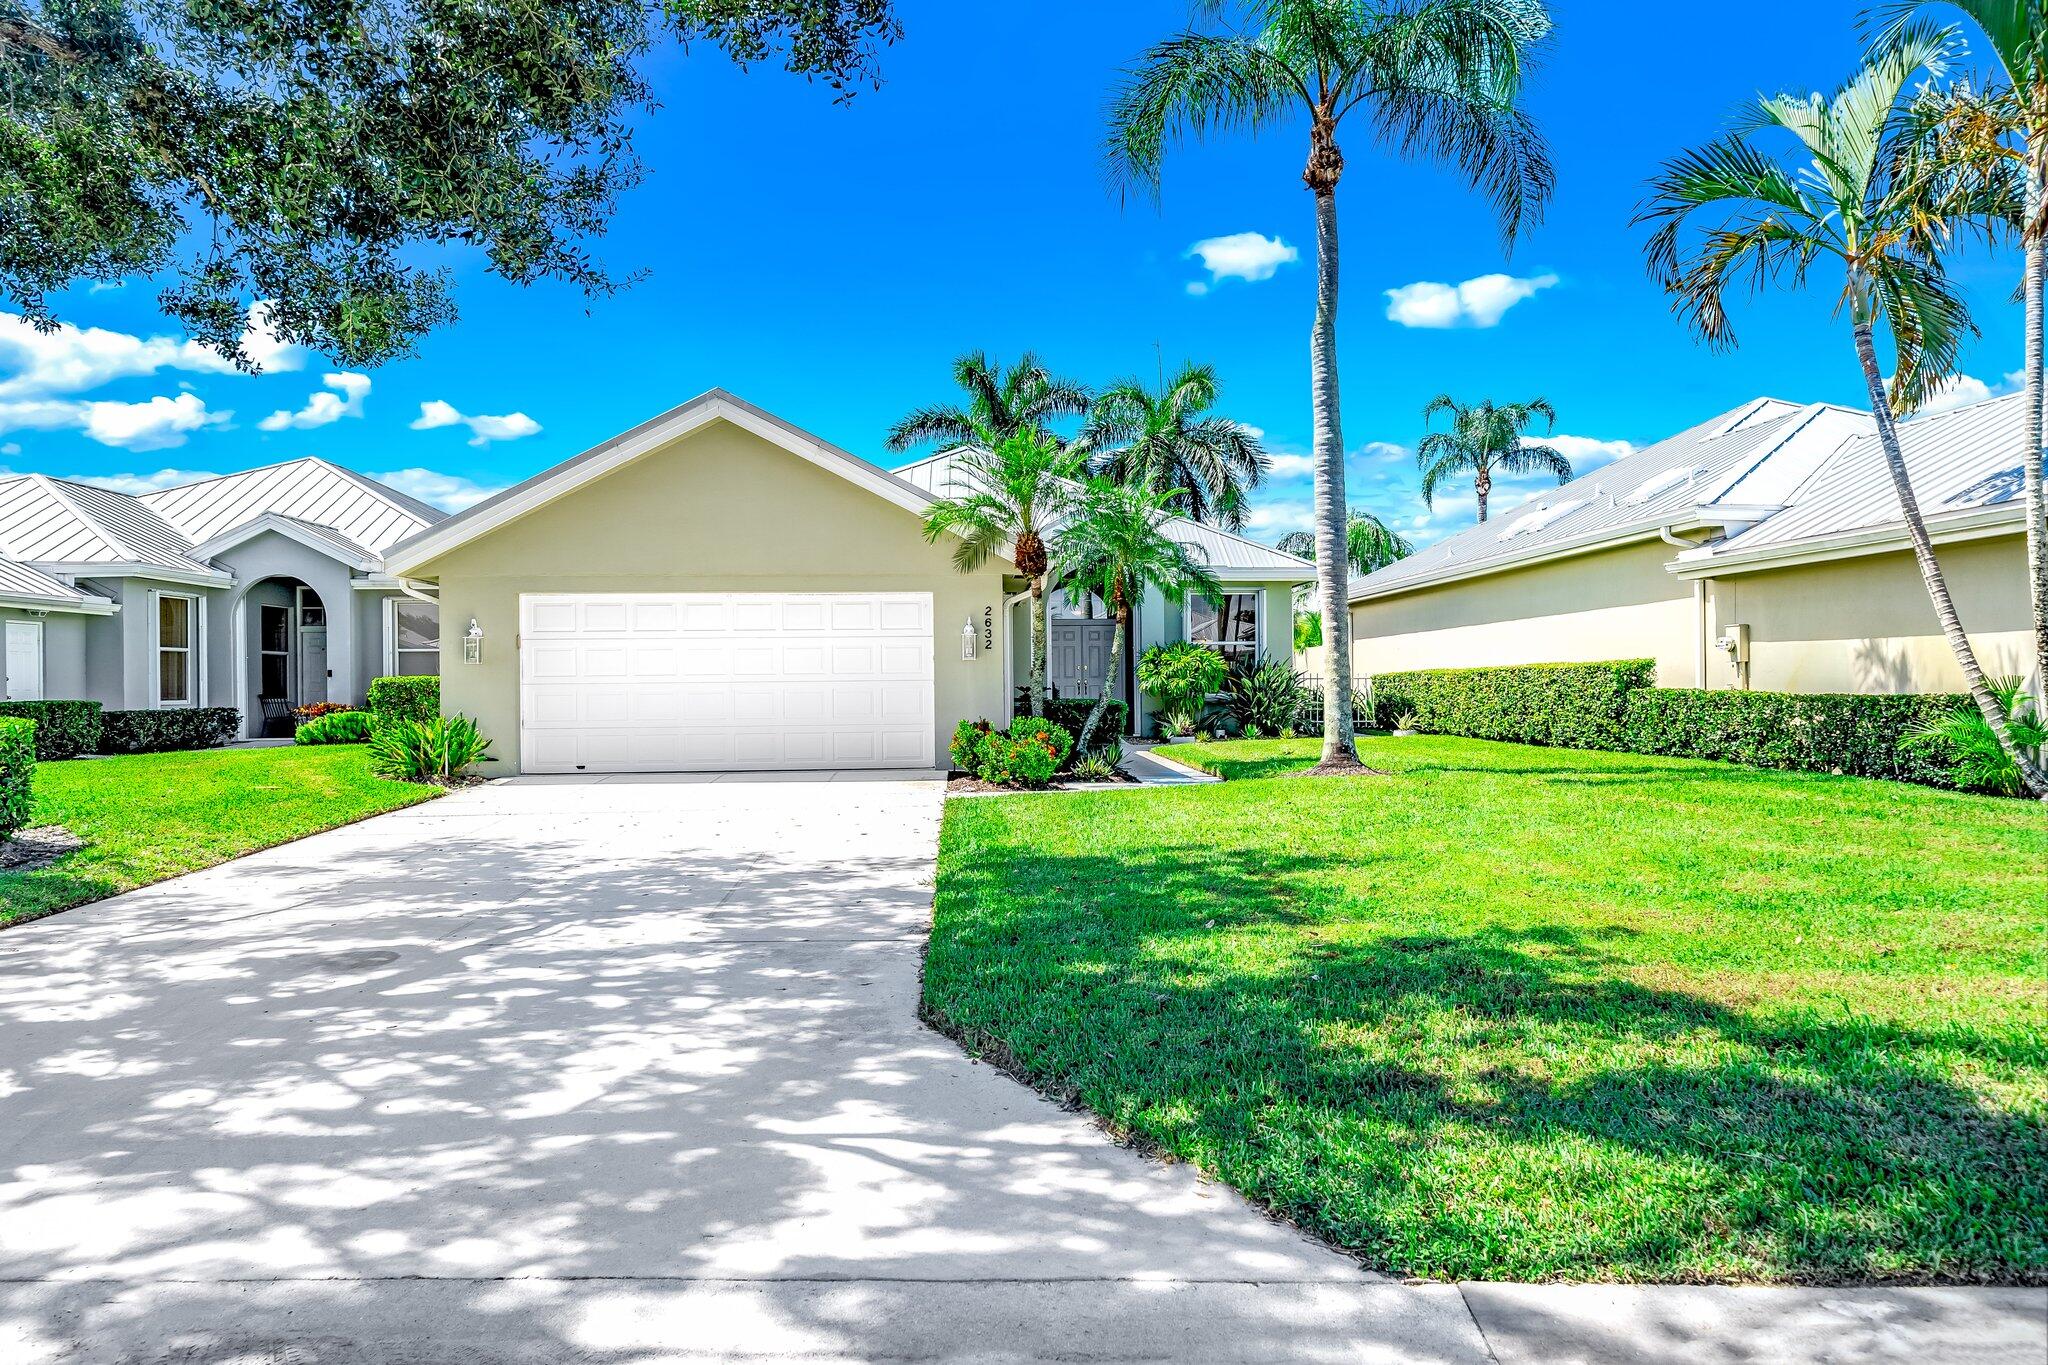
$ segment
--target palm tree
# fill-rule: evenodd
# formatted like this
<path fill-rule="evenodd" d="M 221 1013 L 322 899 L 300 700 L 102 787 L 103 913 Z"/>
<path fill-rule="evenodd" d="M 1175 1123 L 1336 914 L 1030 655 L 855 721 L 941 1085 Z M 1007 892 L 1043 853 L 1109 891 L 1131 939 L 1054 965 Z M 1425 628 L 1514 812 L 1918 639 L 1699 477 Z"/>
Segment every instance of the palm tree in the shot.
<path fill-rule="evenodd" d="M 2048 0 L 1898 0 L 1877 7 L 1879 51 L 1913 33 L 1916 12 L 1952 8 L 1970 17 L 2002 69 L 2006 86 L 1952 103 L 1943 144 L 1966 163 L 2016 163 L 2022 184 L 2016 222 L 2024 256 L 2025 357 L 2023 367 L 2026 402 L 2023 474 L 2027 527 L 2027 553 L 2038 685 L 2048 690 L 2048 508 L 2043 491 L 2044 279 L 2048 279 Z"/>
<path fill-rule="evenodd" d="M 918 409 L 895 424 L 886 437 L 886 447 L 898 453 L 927 443 L 966 444 L 977 441 L 991 446 L 1031 428 L 1042 428 L 1058 418 L 1084 415 L 1090 407 L 1090 393 L 1084 385 L 1051 375 L 1033 353 L 1027 352 L 1007 370 L 978 350 L 955 360 L 952 378 L 968 399 L 965 406 L 937 404 Z"/>
<path fill-rule="evenodd" d="M 1928 212 L 1928 187 L 1895 147 L 1907 121 L 1900 98 L 1906 84 L 1921 68 L 1940 75 L 1954 51 L 1954 33 L 1908 25 L 1830 99 L 1784 95 L 1760 99 L 1734 132 L 1666 164 L 1637 220 L 1659 224 L 1648 242 L 1648 262 L 1684 321 L 1711 346 L 1735 344 L 1724 297 L 1731 284 L 1754 286 L 1775 279 L 1800 288 L 1823 262 L 1843 272 L 1838 308 L 1846 309 L 1885 461 L 1930 599 L 1976 706 L 2019 768 L 2029 793 L 2048 799 L 2048 778 L 2019 747 L 1962 627 L 1929 538 L 1901 453 L 1893 414 L 1912 411 L 1952 369 L 1962 337 L 1975 329 L 1943 270 L 1939 250 L 1961 232 L 1989 232 L 1991 225 L 1952 201 L 1943 216 Z M 1791 136 L 1806 155 L 1804 163 L 1790 168 L 1772 157 L 1758 136 L 1776 129 Z M 1874 340 L 1878 322 L 1887 324 L 1895 360 L 1895 377 L 1888 395 Z M 1712 218 L 1688 235 L 1695 213 Z"/>
<path fill-rule="evenodd" d="M 1333 672 L 1324 700 L 1324 745 L 1318 772 L 1357 769 L 1350 699 L 1348 589 L 1343 558 L 1346 505 L 1336 350 L 1339 259 L 1335 193 L 1346 164 L 1336 135 L 1354 112 L 1376 142 L 1404 157 L 1439 161 L 1489 197 L 1507 244 L 1539 216 L 1554 180 L 1545 143 L 1519 105 L 1525 67 L 1550 28 L 1547 14 L 1538 0 L 1244 0 L 1245 29 L 1221 32 L 1188 31 L 1155 45 L 1128 74 L 1109 115 L 1108 156 L 1113 177 L 1157 194 L 1165 147 L 1183 137 L 1268 130 L 1293 114 L 1306 117 L 1309 154 L 1302 178 L 1315 199 L 1318 297 L 1311 339 L 1316 531 L 1322 550 L 1322 612 Z M 1214 19 L 1237 7 L 1220 0 L 1197 0 L 1197 15 Z"/>
<path fill-rule="evenodd" d="M 1005 437 L 969 431 L 976 444 L 956 458 L 954 493 L 934 503 L 926 512 L 923 534 L 931 543 L 950 533 L 959 536 L 953 560 L 960 572 L 975 572 L 993 558 L 1007 554 L 1031 584 L 1029 698 L 1032 717 L 1043 717 L 1046 686 L 1045 602 L 1050 562 L 1049 541 L 1077 504 L 1083 456 L 1036 427 L 1026 426 Z"/>
<path fill-rule="evenodd" d="M 1496 405 L 1489 399 L 1468 407 L 1441 393 L 1423 409 L 1425 424 L 1444 412 L 1451 416 L 1450 431 L 1426 433 L 1417 447 L 1417 460 L 1423 476 L 1421 494 L 1432 508 L 1435 491 L 1446 481 L 1468 472 L 1474 477 L 1479 523 L 1488 520 L 1488 502 L 1495 472 L 1511 475 L 1553 473 L 1561 485 L 1571 479 L 1574 473 L 1568 458 L 1551 446 L 1527 441 L 1526 430 L 1540 416 L 1547 432 L 1555 426 L 1555 409 L 1544 399 Z"/>
<path fill-rule="evenodd" d="M 1354 508 L 1349 511 L 1345 533 L 1346 560 L 1350 569 L 1362 575 L 1369 574 L 1413 553 L 1413 545 L 1375 516 Z M 1282 536 L 1274 547 L 1284 553 L 1315 561 L 1317 552 L 1316 538 L 1311 532 L 1295 531 Z"/>
<path fill-rule="evenodd" d="M 1169 603 L 1177 603 L 1191 593 L 1220 602 L 1224 591 L 1210 573 L 1165 531 L 1187 491 L 1097 478 L 1090 481 L 1077 514 L 1062 532 L 1054 570 L 1061 583 L 1103 598 L 1115 622 L 1106 678 L 1118 678 L 1133 611 L 1148 589 L 1156 586 Z M 1107 708 L 1111 688 L 1106 685 L 1088 716 L 1077 742 L 1078 752 L 1089 752 L 1094 731 Z"/>
<path fill-rule="evenodd" d="M 1240 531 L 1246 511 L 1246 492 L 1261 480 L 1269 464 L 1258 438 L 1240 423 L 1209 414 L 1218 400 L 1218 383 L 1212 366 L 1188 363 L 1156 392 L 1135 379 L 1117 382 L 1096 397 L 1079 441 L 1089 452 L 1092 471 L 1131 485 L 1173 490 L 1173 510 L 1179 515 Z"/>

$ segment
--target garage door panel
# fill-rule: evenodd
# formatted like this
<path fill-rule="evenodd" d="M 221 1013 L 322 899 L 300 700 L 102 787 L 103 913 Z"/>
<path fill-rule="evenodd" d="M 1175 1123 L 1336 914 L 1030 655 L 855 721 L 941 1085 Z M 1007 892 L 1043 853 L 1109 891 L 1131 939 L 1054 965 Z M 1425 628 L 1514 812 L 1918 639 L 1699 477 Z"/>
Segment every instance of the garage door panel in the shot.
<path fill-rule="evenodd" d="M 531 771 L 639 771 L 931 765 L 934 745 L 930 599 L 925 594 L 667 594 L 594 596 L 530 595 L 522 600 L 522 731 L 524 766 Z"/>

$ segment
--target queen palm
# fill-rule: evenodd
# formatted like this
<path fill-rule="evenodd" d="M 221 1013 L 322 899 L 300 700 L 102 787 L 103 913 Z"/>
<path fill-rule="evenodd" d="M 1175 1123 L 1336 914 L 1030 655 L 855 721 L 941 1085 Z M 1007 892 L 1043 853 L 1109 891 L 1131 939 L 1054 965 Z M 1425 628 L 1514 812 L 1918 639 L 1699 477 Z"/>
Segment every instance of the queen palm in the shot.
<path fill-rule="evenodd" d="M 1186 492 L 1098 478 L 1090 480 L 1076 515 L 1062 532 L 1055 561 L 1055 576 L 1070 589 L 1091 593 L 1103 599 L 1115 622 L 1106 678 L 1118 678 L 1133 611 L 1149 589 L 1156 587 L 1169 603 L 1178 603 L 1191 593 L 1221 602 L 1224 591 L 1210 573 L 1166 530 Z M 1107 708 L 1111 687 L 1106 684 L 1087 718 L 1077 742 L 1078 752 L 1089 753 L 1094 733 Z"/>
<path fill-rule="evenodd" d="M 1568 458 L 1551 446 L 1527 440 L 1527 430 L 1539 416 L 1548 430 L 1555 425 L 1555 411 L 1545 399 L 1496 405 L 1490 399 L 1471 405 L 1461 404 L 1446 394 L 1439 394 L 1422 410 L 1426 424 L 1442 413 L 1451 416 L 1449 431 L 1429 431 L 1418 444 L 1417 459 L 1422 475 L 1421 495 L 1432 508 L 1435 494 L 1445 482 L 1468 473 L 1473 476 L 1479 523 L 1487 521 L 1489 497 L 1496 472 L 1508 475 L 1553 474 L 1561 485 L 1574 475 Z"/>
<path fill-rule="evenodd" d="M 1893 414 L 1913 411 L 1952 370 L 1961 339 L 1974 329 L 1942 266 L 1939 250 L 1961 233 L 1986 230 L 1985 217 L 1951 198 L 1940 215 L 1928 212 L 1930 197 L 1919 162 L 1895 153 L 1907 122 L 1901 96 L 1908 81 L 1922 68 L 1939 76 L 1955 50 L 1952 32 L 1905 27 L 1830 99 L 1784 95 L 1760 99 L 1728 136 L 1666 163 L 1637 219 L 1658 225 L 1648 244 L 1648 262 L 1683 320 L 1711 346 L 1735 343 L 1724 297 L 1731 285 L 1753 288 L 1771 280 L 1802 288 L 1823 268 L 1841 273 L 1837 312 L 1846 313 L 1886 465 L 1930 599 L 1974 702 L 2015 763 L 2030 794 L 2048 799 L 2048 778 L 2015 743 L 2006 717 L 1973 652 L 1937 561 L 1901 453 Z M 1770 155 L 1764 137 L 1786 134 L 1802 155 L 1789 167 Z M 1877 351 L 1877 324 L 1888 329 L 1895 377 L 1888 393 Z"/>
<path fill-rule="evenodd" d="M 973 445 L 956 459 L 952 491 L 928 508 L 923 528 L 926 539 L 934 543 L 949 533 L 958 537 L 952 558 L 961 572 L 976 572 L 991 559 L 1006 554 L 1031 584 L 1029 704 L 1032 717 L 1043 716 L 1046 687 L 1045 603 L 1050 563 L 1049 541 L 1078 504 L 1084 457 L 1039 428 L 1027 426 L 1005 437 L 971 430 L 966 434 Z"/>
<path fill-rule="evenodd" d="M 2023 367 L 2025 394 L 2023 480 L 2027 527 L 2027 551 L 2037 677 L 2048 688 L 2048 513 L 2043 493 L 2044 279 L 2048 279 L 2048 0 L 1903 0 L 1878 7 L 1880 51 L 1914 32 L 1917 12 L 1955 10 L 1969 16 L 2002 71 L 2005 85 L 1981 92 L 1941 92 L 1934 104 L 1945 114 L 1936 145 L 1961 162 L 1966 171 L 2015 169 L 2021 182 L 2015 217 L 2024 257 L 2025 357 Z"/>
<path fill-rule="evenodd" d="M 1080 443 L 1089 451 L 1091 470 L 1122 483 L 1170 490 L 1174 513 L 1236 531 L 1243 527 L 1247 492 L 1258 484 L 1269 465 L 1260 442 L 1243 424 L 1212 414 L 1220 389 L 1212 366 L 1186 363 L 1174 377 L 1155 391 L 1136 379 L 1118 382 L 1096 396 L 1081 434 Z"/>
<path fill-rule="evenodd" d="M 1383 149 L 1447 165 L 1489 198 L 1508 244 L 1539 214 L 1554 182 L 1545 144 L 1518 104 L 1530 55 L 1550 30 L 1547 13 L 1532 0 L 1200 0 L 1197 15 L 1213 19 L 1241 11 L 1245 27 L 1225 32 L 1188 31 L 1153 46 L 1130 72 L 1113 102 L 1108 139 L 1110 169 L 1121 181 L 1156 192 L 1168 143 L 1227 131 L 1264 132 L 1297 115 L 1307 124 L 1308 154 L 1303 176 L 1316 210 L 1317 302 L 1311 337 L 1315 527 L 1322 553 L 1321 604 L 1332 674 L 1324 699 L 1324 744 L 1319 771 L 1356 769 L 1350 701 L 1349 625 L 1344 550 L 1346 504 L 1336 351 L 1339 261 L 1335 192 L 1346 166 L 1337 133 L 1354 115 Z"/>
<path fill-rule="evenodd" d="M 1091 395 L 1084 385 L 1052 375 L 1031 351 L 1006 369 L 979 350 L 958 358 L 953 364 L 953 380 L 966 397 L 965 405 L 935 404 L 914 411 L 891 427 L 885 442 L 888 450 L 900 452 L 929 443 L 960 445 L 978 441 L 992 445 L 1031 428 L 1041 428 L 1058 419 L 1087 413 Z"/>
<path fill-rule="evenodd" d="M 1413 553 L 1413 545 L 1375 516 L 1354 508 L 1348 514 L 1345 534 L 1346 561 L 1350 569 L 1361 575 L 1369 574 Z M 1317 558 L 1316 538 L 1311 532 L 1295 531 L 1282 536 L 1274 546 L 1280 551 L 1313 561 Z"/>

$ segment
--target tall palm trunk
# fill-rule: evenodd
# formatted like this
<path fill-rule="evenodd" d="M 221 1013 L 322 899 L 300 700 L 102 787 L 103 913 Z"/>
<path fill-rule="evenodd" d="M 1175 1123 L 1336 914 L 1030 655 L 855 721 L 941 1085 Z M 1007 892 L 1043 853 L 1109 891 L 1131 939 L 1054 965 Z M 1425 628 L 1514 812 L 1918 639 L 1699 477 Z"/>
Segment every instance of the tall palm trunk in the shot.
<path fill-rule="evenodd" d="M 1326 771 L 1354 770 L 1361 766 L 1356 754 L 1351 703 L 1352 681 L 1351 636 L 1348 606 L 1345 478 L 1336 354 L 1336 326 L 1339 274 L 1339 249 L 1333 174 L 1328 185 L 1314 184 L 1318 251 L 1317 302 L 1312 341 L 1313 446 L 1315 530 L 1327 672 L 1323 709 L 1324 739 L 1318 769 Z"/>
<path fill-rule="evenodd" d="M 1119 590 L 1113 616 L 1115 623 L 1106 674 L 1100 695 L 1091 709 L 1077 743 L 1077 752 L 1084 755 L 1090 752 L 1092 738 L 1106 710 L 1119 676 L 1125 640 L 1129 628 L 1130 612 L 1127 600 Z"/>
<path fill-rule="evenodd" d="M 1040 574 L 1031 579 L 1032 600 L 1029 606 L 1030 660 L 1028 686 L 1030 716 L 1035 719 L 1044 717 L 1047 680 L 1047 612 L 1046 575 Z"/>
<path fill-rule="evenodd" d="M 2035 683 L 2044 701 L 2048 703 L 2048 510 L 2044 510 L 2043 465 L 2044 275 L 2048 275 L 2048 202 L 2048 129 L 2039 129 L 2029 134 L 2027 190 L 2023 224 L 2025 251 L 2025 367 L 2024 371 L 2026 452 L 2023 470 L 2027 557 L 2035 651 Z"/>
<path fill-rule="evenodd" d="M 1488 505 L 1491 483 L 1490 471 L 1483 465 L 1476 472 L 1475 485 L 1477 504 L 1478 522 L 1483 523 L 1488 520 Z"/>
<path fill-rule="evenodd" d="M 1925 585 L 1944 633 L 1960 667 L 1972 699 L 2002 747 L 2017 765 L 2024 790 L 2035 799 L 2048 800 L 2048 778 L 2012 738 L 2008 718 L 1991 690 L 1962 627 L 1912 489 L 1889 407 L 1869 320 L 1858 319 L 1854 325 L 1856 349 L 1871 398 L 1880 443 Z"/>

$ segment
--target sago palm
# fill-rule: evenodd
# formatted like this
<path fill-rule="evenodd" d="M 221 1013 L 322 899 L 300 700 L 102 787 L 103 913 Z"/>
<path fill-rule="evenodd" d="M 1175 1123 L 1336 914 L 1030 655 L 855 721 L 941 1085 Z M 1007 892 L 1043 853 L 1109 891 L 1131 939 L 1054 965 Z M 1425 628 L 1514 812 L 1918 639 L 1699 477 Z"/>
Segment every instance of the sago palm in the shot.
<path fill-rule="evenodd" d="M 1242 17 L 1235 29 L 1185 32 L 1153 46 L 1129 73 L 1112 106 L 1107 153 L 1114 177 L 1157 193 L 1165 148 L 1178 140 L 1228 132 L 1263 133 L 1297 120 L 1306 125 L 1308 153 L 1302 177 L 1316 204 L 1317 298 L 1311 341 L 1316 530 L 1322 549 L 1322 612 L 1332 674 L 1324 699 L 1324 743 L 1320 771 L 1356 769 L 1350 691 L 1348 584 L 1344 569 L 1345 493 L 1336 347 L 1339 257 L 1335 193 L 1346 166 L 1338 131 L 1360 123 L 1373 143 L 1402 157 L 1443 163 L 1488 197 L 1508 244 L 1539 216 L 1554 184 L 1547 148 L 1519 103 L 1528 63 L 1550 28 L 1546 10 L 1534 0 L 1205 0 L 1195 6 L 1200 18 Z"/>
<path fill-rule="evenodd" d="M 1029 707 L 1033 717 L 1043 717 L 1046 686 L 1045 605 L 1051 554 L 1049 542 L 1077 505 L 1084 457 L 1039 428 L 1027 427 L 1006 437 L 968 431 L 969 440 L 978 442 L 955 459 L 953 492 L 928 508 L 923 528 L 927 540 L 934 543 L 949 534 L 959 537 L 952 557 L 961 572 L 979 571 L 990 559 L 1009 554 L 1020 573 L 1031 582 Z"/>
<path fill-rule="evenodd" d="M 1824 269 L 1840 282 L 1836 311 L 1846 312 L 1883 455 L 1926 589 L 1973 700 L 2019 769 L 2029 794 L 2048 799 L 2048 780 L 2018 745 L 1959 620 L 1903 462 L 1893 414 L 1914 410 L 1953 369 L 1958 347 L 1974 326 L 1942 267 L 1940 252 L 1959 234 L 1987 230 L 1981 207 L 1949 200 L 1942 215 L 1928 212 L 1931 195 L 1915 160 L 1897 153 L 1908 120 L 1902 95 L 1917 72 L 1941 74 L 1956 48 L 1952 32 L 1907 26 L 1831 98 L 1784 95 L 1760 99 L 1735 129 L 1721 139 L 1667 163 L 1637 218 L 1657 226 L 1648 243 L 1648 263 L 1688 326 L 1712 346 L 1734 344 L 1726 297 L 1731 285 L 1804 287 Z M 1875 342 L 1879 323 L 1889 331 L 1894 377 L 1888 393 Z M 1786 135 L 1799 153 L 1794 166 L 1779 162 L 1765 147 L 1770 134 Z"/>
<path fill-rule="evenodd" d="M 1429 431 L 1417 445 L 1417 462 L 1422 474 L 1421 494 L 1433 509 L 1435 494 L 1444 483 L 1469 473 L 1474 479 L 1478 522 L 1487 522 L 1489 499 L 1496 472 L 1508 475 L 1553 474 L 1561 485 L 1574 475 L 1569 460 L 1553 447 L 1527 440 L 1527 430 L 1539 416 L 1544 421 L 1546 431 L 1555 426 L 1555 409 L 1544 399 L 1498 405 L 1487 399 L 1472 405 L 1461 404 L 1446 394 L 1439 394 L 1422 411 L 1426 424 L 1442 413 L 1451 416 L 1449 431 Z"/>
<path fill-rule="evenodd" d="M 1091 593 L 1105 601 L 1115 622 L 1106 680 L 1118 677 L 1132 615 L 1149 588 L 1157 588 L 1169 603 L 1178 603 L 1191 593 L 1221 602 L 1224 593 L 1215 579 L 1167 530 L 1186 491 L 1098 478 L 1090 481 L 1075 517 L 1062 531 L 1054 566 L 1055 577 L 1071 589 Z M 1089 753 L 1093 735 L 1105 711 L 1112 687 L 1106 684 L 1086 720 L 1077 743 L 1078 752 Z"/>
<path fill-rule="evenodd" d="M 1156 391 L 1133 379 L 1118 382 L 1096 396 L 1079 441 L 1089 451 L 1091 470 L 1125 484 L 1171 490 L 1175 513 L 1237 531 L 1243 527 L 1247 492 L 1264 477 L 1268 462 L 1259 439 L 1240 423 L 1212 414 L 1220 391 L 1213 366 L 1189 363 Z"/>
<path fill-rule="evenodd" d="M 1880 52 L 1914 33 L 1919 12 L 1955 11 L 1968 16 L 2001 70 L 2004 84 L 1979 92 L 1942 92 L 1933 103 L 1947 115 L 1936 127 L 1935 147 L 1951 156 L 1965 177 L 2010 168 L 2021 185 L 2012 226 L 2017 228 L 2024 257 L 2023 294 L 2025 315 L 2023 484 L 2027 526 L 2027 556 L 2038 685 L 2048 690 L 2048 512 L 2043 492 L 2044 281 L 2048 281 L 2048 0 L 1903 0 L 1876 8 Z"/>
<path fill-rule="evenodd" d="M 1369 574 L 1413 553 L 1413 545 L 1375 516 L 1354 508 L 1348 514 L 1345 535 L 1346 562 L 1351 570 L 1363 575 Z M 1282 536 L 1274 545 L 1279 551 L 1313 561 L 1317 559 L 1316 536 L 1311 532 L 1295 531 Z"/>
<path fill-rule="evenodd" d="M 915 410 L 893 426 L 885 439 L 888 450 L 902 452 L 923 444 L 994 444 L 1032 428 L 1041 428 L 1058 419 L 1087 413 L 1091 395 L 1084 385 L 1052 375 L 1030 351 L 1006 369 L 977 350 L 954 361 L 952 376 L 965 397 L 965 404 L 936 404 Z"/>

